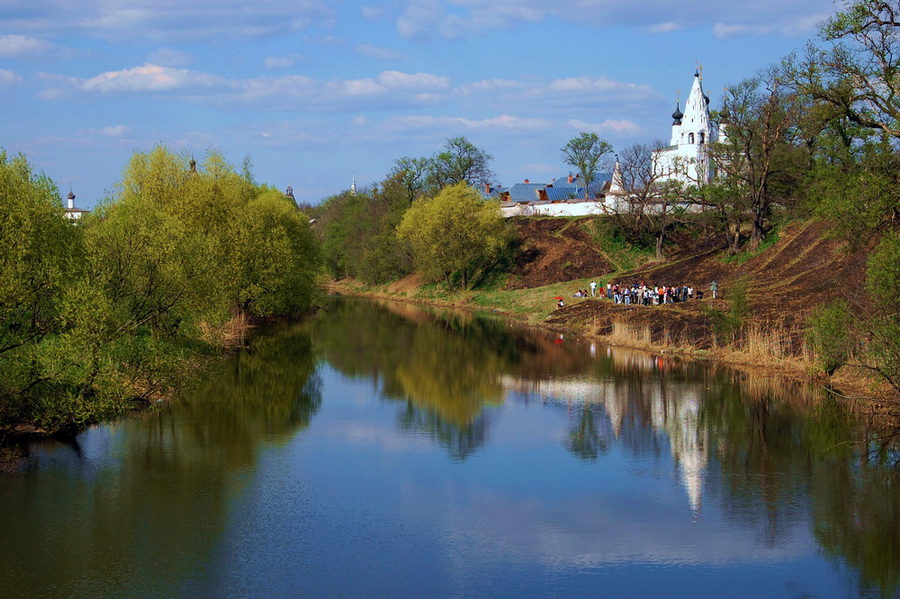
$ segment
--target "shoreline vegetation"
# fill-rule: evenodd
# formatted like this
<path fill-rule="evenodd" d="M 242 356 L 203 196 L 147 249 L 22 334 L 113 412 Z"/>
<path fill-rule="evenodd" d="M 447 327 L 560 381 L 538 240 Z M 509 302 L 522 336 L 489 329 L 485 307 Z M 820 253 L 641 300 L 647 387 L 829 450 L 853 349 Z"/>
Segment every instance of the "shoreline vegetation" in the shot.
<path fill-rule="evenodd" d="M 303 315 L 314 306 L 320 277 L 319 245 L 308 218 L 285 193 L 254 182 L 248 163 L 240 173 L 216 150 L 210 150 L 200 164 L 187 152 L 175 153 L 162 145 L 147 152 L 135 152 L 110 196 L 92 212 L 71 223 L 66 217 L 57 187 L 43 175 L 35 174 L 24 155 L 10 157 L 0 149 L 0 243 L 4 248 L 0 272 L 0 440 L 40 436 L 72 437 L 90 424 L 118 419 L 131 411 L 175 396 L 229 346 L 242 342 L 242 335 L 252 320 Z"/>
<path fill-rule="evenodd" d="M 694 329 L 703 332 L 701 338 L 684 333 L 676 336 L 664 330 L 655 336 L 652 323 L 642 318 L 654 310 L 663 317 L 680 308 L 678 304 L 651 307 L 618 305 L 600 295 L 601 287 L 597 288 L 597 297 L 573 298 L 570 290 L 588 288 L 591 281 L 604 282 L 612 277 L 573 280 L 533 289 L 490 291 L 462 291 L 448 293 L 433 286 L 422 285 L 416 276 L 401 281 L 372 286 L 350 279 L 328 281 L 325 288 L 330 294 L 363 297 L 466 310 L 492 312 L 509 320 L 611 346 L 657 354 L 685 357 L 767 376 L 814 384 L 841 398 L 866 404 L 871 412 L 894 417 L 900 412 L 900 400 L 889 386 L 850 363 L 830 377 L 822 373 L 812 349 L 803 341 L 804 331 L 797 327 L 790 331 L 770 327 L 760 321 L 749 324 L 741 342 L 720 343 L 712 332 L 704 326 Z M 725 305 L 725 300 L 712 300 L 707 296 L 702 300 L 692 300 L 697 320 L 704 318 L 702 310 L 713 304 Z M 591 318 L 579 317 L 577 307 L 596 307 Z M 557 308 L 555 298 L 568 291 L 564 308 Z M 607 314 L 604 326 L 598 326 L 597 311 Z M 801 343 L 799 354 L 792 350 L 799 338 Z"/>

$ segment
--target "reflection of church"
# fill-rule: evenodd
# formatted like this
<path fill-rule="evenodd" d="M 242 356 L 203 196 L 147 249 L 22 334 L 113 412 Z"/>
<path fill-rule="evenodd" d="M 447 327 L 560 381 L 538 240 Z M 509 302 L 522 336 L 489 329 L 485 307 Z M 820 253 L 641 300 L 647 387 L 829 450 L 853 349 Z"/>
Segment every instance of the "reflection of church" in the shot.
<path fill-rule="evenodd" d="M 662 433 L 667 437 L 673 461 L 678 465 L 680 482 L 684 487 L 694 518 L 699 516 L 702 501 L 703 481 L 708 462 L 708 436 L 698 420 L 703 393 L 699 388 L 684 384 L 672 389 L 666 385 L 664 378 L 654 378 L 643 376 L 648 373 L 665 369 L 667 364 L 664 358 L 621 350 L 611 352 L 607 353 L 621 372 L 640 371 L 643 379 L 638 392 L 647 407 L 647 424 L 657 433 Z M 543 400 L 577 403 L 583 402 L 602 406 L 608 417 L 613 435 L 619 440 L 624 425 L 634 413 L 636 397 L 628 381 L 618 378 L 592 379 L 550 378 L 527 380 L 515 377 L 503 377 L 504 388 L 529 396 L 538 394 Z"/>
<path fill-rule="evenodd" d="M 694 75 L 694 79 L 683 114 L 680 109 L 680 100 L 676 105 L 675 111 L 672 115 L 673 119 L 671 137 L 669 146 L 656 151 L 652 157 L 653 178 L 658 182 L 677 181 L 687 186 L 694 185 L 699 186 L 708 182 L 712 174 L 708 151 L 708 144 L 725 140 L 725 124 L 711 121 L 709 107 L 710 99 L 703 90 L 701 73 L 699 69 Z"/>

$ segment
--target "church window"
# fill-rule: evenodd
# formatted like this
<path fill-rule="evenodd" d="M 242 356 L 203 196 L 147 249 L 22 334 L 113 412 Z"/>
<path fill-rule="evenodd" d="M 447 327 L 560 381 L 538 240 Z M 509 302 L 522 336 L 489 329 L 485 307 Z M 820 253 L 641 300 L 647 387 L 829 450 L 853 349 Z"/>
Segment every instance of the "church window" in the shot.
<path fill-rule="evenodd" d="M 704 144 L 705 140 L 705 134 L 704 132 L 700 132 L 699 135 L 699 142 L 700 144 Z"/>
<path fill-rule="evenodd" d="M 690 144 L 694 144 L 695 142 L 695 138 L 694 133 L 689 133 L 688 139 L 688 143 Z"/>

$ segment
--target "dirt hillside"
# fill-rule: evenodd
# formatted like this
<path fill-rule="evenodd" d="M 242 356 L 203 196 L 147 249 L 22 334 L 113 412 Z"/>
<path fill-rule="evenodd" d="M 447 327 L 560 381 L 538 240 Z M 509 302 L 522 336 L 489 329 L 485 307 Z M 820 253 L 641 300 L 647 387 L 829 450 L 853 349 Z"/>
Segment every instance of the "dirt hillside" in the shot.
<path fill-rule="evenodd" d="M 517 228 L 520 251 L 506 287 L 512 289 L 534 288 L 549 284 L 599 276 L 611 272 L 613 269 L 602 248 L 594 243 L 584 226 L 585 219 L 535 218 L 518 218 L 513 220 Z"/>
<path fill-rule="evenodd" d="M 746 281 L 752 321 L 799 334 L 810 310 L 816 306 L 840 296 L 854 302 L 863 286 L 867 247 L 852 252 L 841 242 L 831 237 L 826 222 L 794 223 L 779 233 L 777 243 L 743 262 L 729 259 L 724 239 L 681 240 L 680 246 L 664 261 L 651 263 L 618 276 L 613 282 L 628 284 L 642 281 L 652 285 L 689 285 L 705 292 L 704 301 L 646 308 L 613 304 L 607 301 L 575 301 L 551 315 L 549 322 L 601 334 L 608 333 L 614 321 L 650 326 L 654 340 L 667 337 L 686 341 L 702 347 L 711 343 L 711 324 L 707 307 L 728 310 L 731 291 L 738 280 Z M 582 220 L 521 220 L 523 237 L 527 239 L 509 287 L 531 287 L 562 281 L 594 277 L 605 283 L 612 268 L 601 247 L 596 246 L 585 231 Z M 709 290 L 711 281 L 717 281 L 720 298 L 713 303 Z"/>

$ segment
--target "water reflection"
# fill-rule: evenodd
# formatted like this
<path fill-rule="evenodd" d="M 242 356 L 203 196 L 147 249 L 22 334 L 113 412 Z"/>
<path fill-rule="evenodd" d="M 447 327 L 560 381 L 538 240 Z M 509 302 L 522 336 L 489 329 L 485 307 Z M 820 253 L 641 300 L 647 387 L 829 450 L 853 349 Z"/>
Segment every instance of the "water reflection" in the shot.
<path fill-rule="evenodd" d="M 874 420 L 817 389 L 670 357 L 593 346 L 474 314 L 360 300 L 338 300 L 309 322 L 262 332 L 178 404 L 80 436 L 76 448 L 47 445 L 33 448 L 28 467 L 1 480 L 0 512 L 6 536 L 0 567 L 0 596 L 271 596 L 422 597 L 615 596 L 896 596 L 900 591 L 900 487 L 896 471 L 885 466 L 886 452 L 870 453 L 885 436 Z"/>
<path fill-rule="evenodd" d="M 4 539 L 0 573 L 0 597 L 35 597 L 212 596 L 209 589 L 197 584 L 196 573 L 214 565 L 216 543 L 226 527 L 229 503 L 247 481 L 243 474 L 254 465 L 263 442 L 277 442 L 309 425 L 322 400 L 308 336 L 283 334 L 256 339 L 251 352 L 243 352 L 221 365 L 183 402 L 107 427 L 96 427 L 79 436 L 76 447 L 45 443 L 33 447 L 25 470 L 3 480 L 4 500 L 0 502 Z"/>
<path fill-rule="evenodd" d="M 730 523 L 755 532 L 760 545 L 773 549 L 796 543 L 798 528 L 813 519 L 813 533 L 825 552 L 860 572 L 859 592 L 889 596 L 900 587 L 900 505 L 897 473 L 868 458 L 866 448 L 886 434 L 858 415 L 851 406 L 812 386 L 664 356 L 572 343 L 538 331 L 520 331 L 501 321 L 448 310 L 421 310 L 405 304 L 385 304 L 385 309 L 373 311 L 365 302 L 348 301 L 334 307 L 341 314 L 316 328 L 316 343 L 331 363 L 349 376 L 371 376 L 385 398 L 402 402 L 399 418 L 402 430 L 429 433 L 456 458 L 465 458 L 490 439 L 493 414 L 489 409 L 509 400 L 566 406 L 570 428 L 562 443 L 578 460 L 597 462 L 616 444 L 636 457 L 672 458 L 694 520 L 702 518 L 704 500 L 710 499 Z M 362 319 L 372 324 L 364 332 L 353 327 Z"/>

